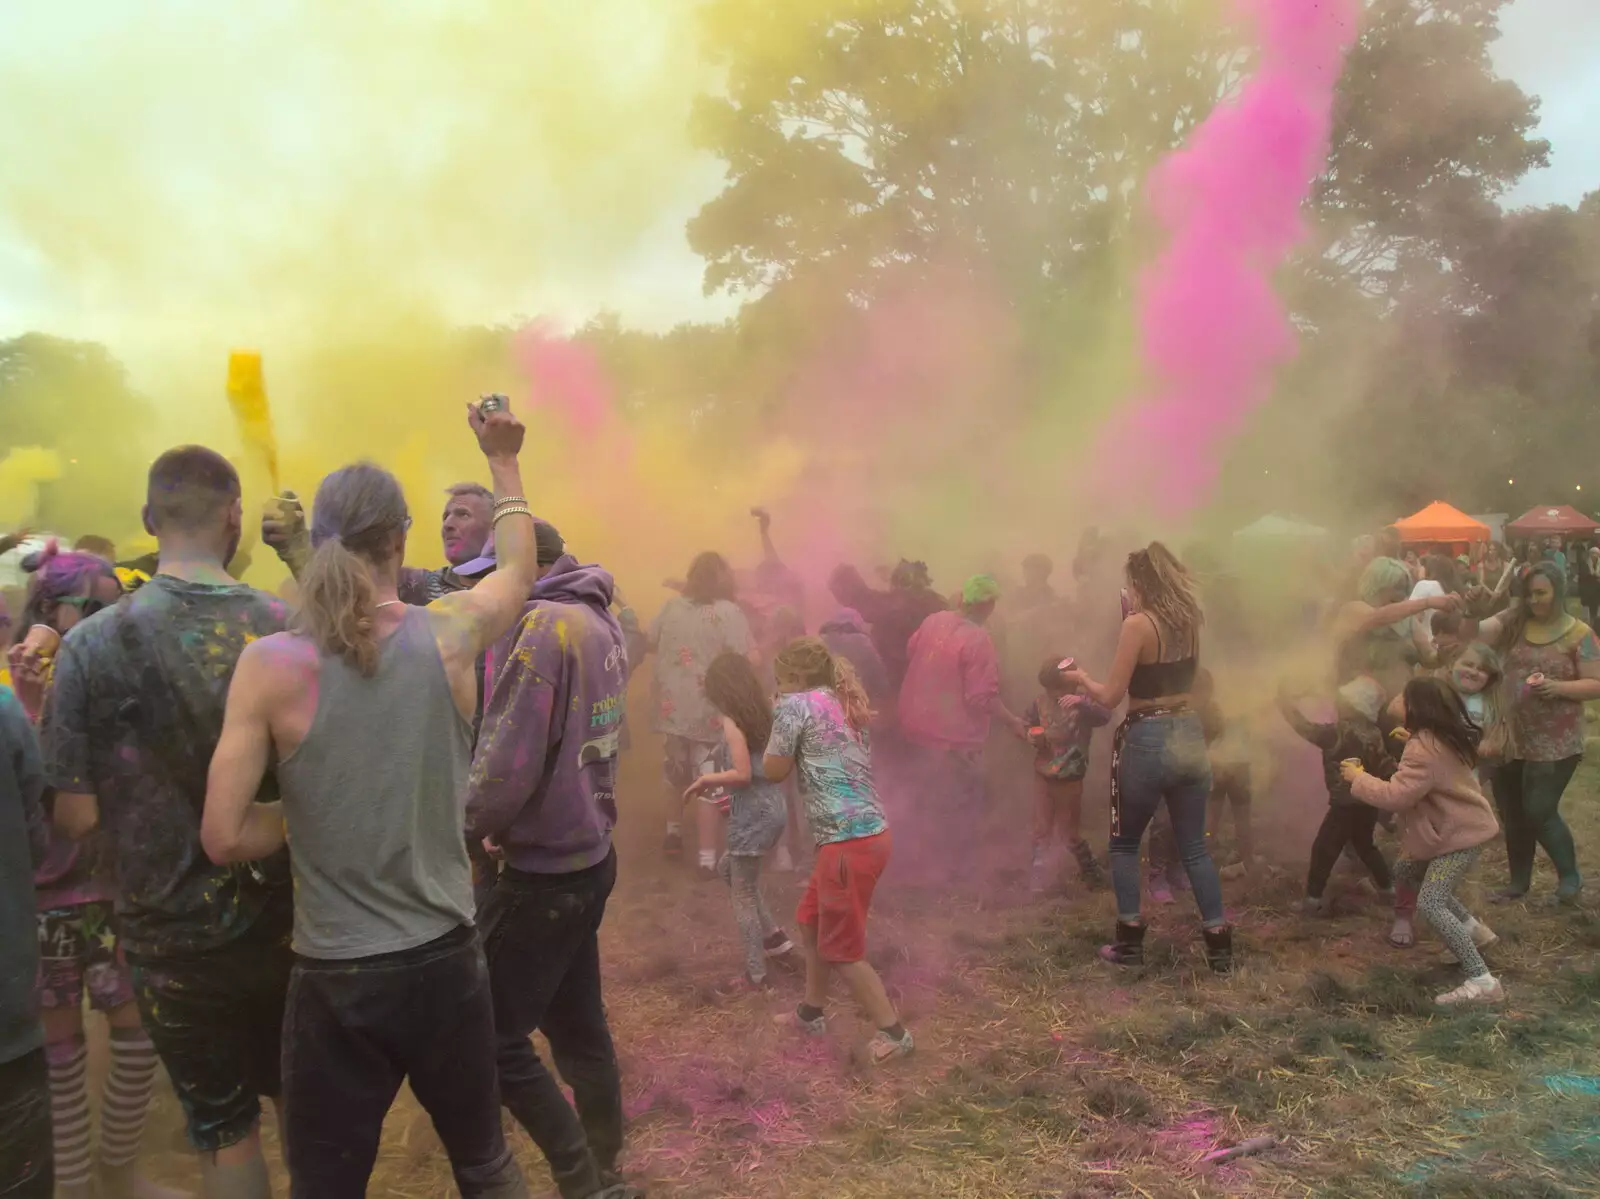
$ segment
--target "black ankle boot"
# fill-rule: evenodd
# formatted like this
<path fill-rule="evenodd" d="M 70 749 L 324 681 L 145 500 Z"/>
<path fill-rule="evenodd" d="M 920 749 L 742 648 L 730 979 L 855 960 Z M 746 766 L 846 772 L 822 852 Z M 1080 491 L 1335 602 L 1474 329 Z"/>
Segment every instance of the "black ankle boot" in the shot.
<path fill-rule="evenodd" d="M 1142 924 L 1130 924 L 1119 921 L 1116 925 L 1115 942 L 1102 947 L 1099 952 L 1103 961 L 1122 966 L 1142 966 L 1144 958 L 1142 945 L 1147 928 Z"/>
<path fill-rule="evenodd" d="M 1203 930 L 1208 964 L 1213 972 L 1221 974 L 1230 973 L 1233 967 L 1232 932 L 1231 927 L 1224 926 L 1220 928 Z"/>

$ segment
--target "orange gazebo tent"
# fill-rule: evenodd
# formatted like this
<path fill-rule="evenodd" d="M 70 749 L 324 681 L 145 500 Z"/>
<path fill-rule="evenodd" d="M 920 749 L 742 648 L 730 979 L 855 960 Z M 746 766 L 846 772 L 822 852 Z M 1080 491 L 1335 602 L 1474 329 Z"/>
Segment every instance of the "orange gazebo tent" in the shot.
<path fill-rule="evenodd" d="M 1443 501 L 1435 501 L 1413 515 L 1395 522 L 1394 526 L 1400 533 L 1403 544 L 1438 543 L 1458 544 L 1489 541 L 1491 534 L 1490 528 Z"/>

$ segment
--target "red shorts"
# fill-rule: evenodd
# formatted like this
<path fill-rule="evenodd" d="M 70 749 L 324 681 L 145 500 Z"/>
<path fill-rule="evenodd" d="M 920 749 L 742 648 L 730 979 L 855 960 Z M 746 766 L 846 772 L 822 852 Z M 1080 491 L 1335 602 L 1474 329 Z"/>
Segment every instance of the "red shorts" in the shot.
<path fill-rule="evenodd" d="M 825 844 L 818 848 L 814 868 L 796 914 L 798 924 L 816 927 L 820 955 L 826 962 L 853 963 L 866 957 L 866 923 L 872 895 L 891 855 L 891 836 L 887 830 L 873 836 Z"/>

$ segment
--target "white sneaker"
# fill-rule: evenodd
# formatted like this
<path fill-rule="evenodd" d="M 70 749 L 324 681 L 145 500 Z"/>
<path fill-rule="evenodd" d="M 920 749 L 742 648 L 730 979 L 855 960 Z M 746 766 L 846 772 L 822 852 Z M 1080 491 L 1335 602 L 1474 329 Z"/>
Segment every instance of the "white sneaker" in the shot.
<path fill-rule="evenodd" d="M 1453 1007 L 1477 1004 L 1490 1004 L 1502 1002 L 1505 998 L 1501 983 L 1490 974 L 1468 979 L 1455 989 L 1436 996 L 1435 1002 L 1438 1006 Z"/>

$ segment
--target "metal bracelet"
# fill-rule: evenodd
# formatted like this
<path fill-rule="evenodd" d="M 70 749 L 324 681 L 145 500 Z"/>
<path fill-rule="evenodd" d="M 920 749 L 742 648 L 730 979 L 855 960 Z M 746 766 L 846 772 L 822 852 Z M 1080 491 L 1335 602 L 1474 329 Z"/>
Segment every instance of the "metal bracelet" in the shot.
<path fill-rule="evenodd" d="M 491 527 L 497 526 L 500 520 L 505 517 L 513 515 L 524 515 L 533 516 L 531 509 L 526 506 L 518 506 L 500 510 L 494 516 L 491 523 Z"/>
<path fill-rule="evenodd" d="M 502 508 L 517 505 L 527 505 L 528 502 L 525 496 L 509 496 L 494 500 L 493 509 L 497 511 Z"/>

